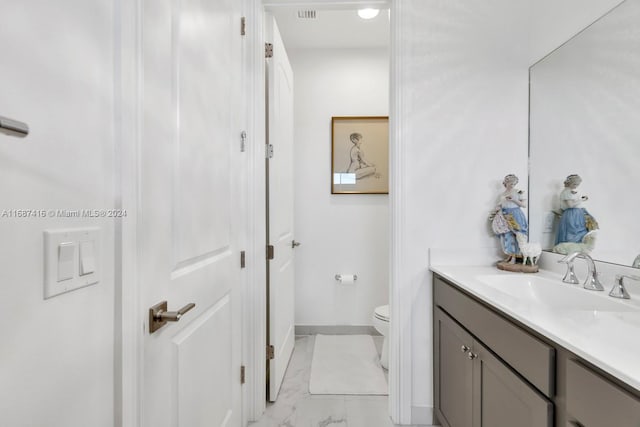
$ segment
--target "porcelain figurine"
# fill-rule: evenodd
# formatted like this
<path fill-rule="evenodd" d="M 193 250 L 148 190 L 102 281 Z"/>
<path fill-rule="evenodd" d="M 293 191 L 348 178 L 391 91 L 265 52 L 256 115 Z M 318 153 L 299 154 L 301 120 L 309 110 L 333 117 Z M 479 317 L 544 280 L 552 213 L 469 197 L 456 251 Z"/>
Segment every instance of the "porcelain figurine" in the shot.
<path fill-rule="evenodd" d="M 556 246 L 563 243 L 575 243 L 589 245 L 593 246 L 596 240 L 590 239 L 588 243 L 583 241 L 588 232 L 599 229 L 598 224 L 594 217 L 581 205 L 589 199 L 587 195 L 582 195 L 576 190 L 582 181 L 581 177 L 575 173 L 566 177 L 564 184 L 564 188 L 559 195 L 561 211 L 560 220 L 555 242 Z"/>
<path fill-rule="evenodd" d="M 497 205 L 489 218 L 492 222 L 492 228 L 495 234 L 499 237 L 502 250 L 507 258 L 497 263 L 498 269 L 522 272 L 538 272 L 537 262 L 541 252 L 540 243 L 528 243 L 528 226 L 527 219 L 522 209 L 528 206 L 524 191 L 516 189 L 518 178 L 513 173 L 505 176 L 503 181 L 504 191 L 500 194 Z M 521 263 L 516 261 L 522 259 Z"/>
<path fill-rule="evenodd" d="M 577 243 L 573 242 L 565 242 L 559 243 L 553 247 L 553 252 L 562 254 L 566 255 L 575 252 L 582 252 L 589 253 L 593 250 L 595 246 L 596 236 L 597 230 L 593 230 L 585 234 L 581 242 Z"/>

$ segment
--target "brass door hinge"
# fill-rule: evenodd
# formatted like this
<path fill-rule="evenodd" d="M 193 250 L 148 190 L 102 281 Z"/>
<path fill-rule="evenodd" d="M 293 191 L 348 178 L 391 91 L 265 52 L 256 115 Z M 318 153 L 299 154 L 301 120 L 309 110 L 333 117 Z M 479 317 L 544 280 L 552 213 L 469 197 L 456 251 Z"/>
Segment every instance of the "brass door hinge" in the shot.
<path fill-rule="evenodd" d="M 241 384 L 245 384 L 245 366 L 241 366 L 240 375 L 240 380 Z"/>
<path fill-rule="evenodd" d="M 268 345 L 266 349 L 267 360 L 271 360 L 275 358 L 275 350 L 273 345 Z"/>
<path fill-rule="evenodd" d="M 241 17 L 241 34 L 242 36 L 246 35 L 246 19 L 245 17 Z"/>
<path fill-rule="evenodd" d="M 272 58 L 273 56 L 273 44 L 271 43 L 265 43 L 265 58 Z"/>
<path fill-rule="evenodd" d="M 273 260 L 275 256 L 274 251 L 274 246 L 272 245 L 268 245 L 267 248 L 267 259 L 269 260 Z"/>

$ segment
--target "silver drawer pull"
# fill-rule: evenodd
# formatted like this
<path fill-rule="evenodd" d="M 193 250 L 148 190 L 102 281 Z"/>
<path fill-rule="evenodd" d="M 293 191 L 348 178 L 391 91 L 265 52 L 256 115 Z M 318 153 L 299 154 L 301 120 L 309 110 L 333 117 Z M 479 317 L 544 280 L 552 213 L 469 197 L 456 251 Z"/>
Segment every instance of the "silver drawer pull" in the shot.
<path fill-rule="evenodd" d="M 462 345 L 461 347 L 461 351 L 462 353 L 466 353 L 471 349 L 465 345 Z"/>
<path fill-rule="evenodd" d="M 469 360 L 473 360 L 477 358 L 478 356 L 478 355 L 470 351 L 469 351 L 467 355 L 467 356 Z"/>

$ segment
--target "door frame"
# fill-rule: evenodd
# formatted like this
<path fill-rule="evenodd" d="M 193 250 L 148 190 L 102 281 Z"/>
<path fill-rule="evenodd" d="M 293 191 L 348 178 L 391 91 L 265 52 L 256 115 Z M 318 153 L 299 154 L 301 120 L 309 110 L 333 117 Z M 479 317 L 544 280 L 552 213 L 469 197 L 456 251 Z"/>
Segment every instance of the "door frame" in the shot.
<path fill-rule="evenodd" d="M 248 420 L 258 420 L 266 407 L 265 380 L 266 317 L 266 244 L 264 228 L 265 209 L 264 189 L 264 149 L 265 145 L 264 130 L 265 99 L 263 46 L 264 42 L 262 19 L 264 8 L 289 7 L 293 6 L 323 8 L 352 8 L 359 5 L 370 7 L 378 5 L 391 8 L 390 52 L 390 103 L 389 107 L 390 127 L 390 238 L 391 247 L 390 260 L 389 301 L 391 311 L 389 346 L 389 413 L 395 424 L 411 424 L 412 420 L 412 294 L 411 287 L 403 285 L 411 282 L 402 269 L 404 253 L 405 215 L 403 207 L 406 199 L 404 188 L 405 155 L 399 142 L 405 137 L 405 108 L 401 89 L 406 80 L 402 60 L 406 47 L 402 37 L 404 2 L 385 0 L 262 0 L 246 0 L 252 3 L 247 10 L 248 36 L 247 46 L 252 46 L 256 55 L 247 54 L 252 59 L 248 62 L 251 84 L 248 89 L 249 100 L 253 108 L 250 114 L 250 135 L 255 135 L 252 156 L 254 164 L 250 171 L 250 212 L 253 217 L 251 235 L 255 266 L 254 271 L 249 275 L 246 302 L 248 316 L 243 331 L 248 340 L 251 357 L 248 361 L 247 369 L 250 380 L 246 385 L 252 389 L 246 392 Z M 259 267 L 257 263 L 263 264 L 265 268 Z"/>
<path fill-rule="evenodd" d="M 266 271 L 267 259 L 266 224 L 265 219 L 266 215 L 265 148 L 266 144 L 265 125 L 265 101 L 266 91 L 264 77 L 265 72 L 263 22 L 263 6 L 260 0 L 244 0 L 246 23 L 245 57 L 246 67 L 247 130 L 248 174 L 247 180 L 249 189 L 247 202 L 248 216 L 247 280 L 243 294 L 243 357 L 246 367 L 246 382 L 243 389 L 243 421 L 254 421 L 260 418 L 266 407 L 265 377 L 266 373 Z"/>
<path fill-rule="evenodd" d="M 142 25 L 143 11 L 142 0 L 115 0 L 115 17 L 117 24 L 113 30 L 116 34 L 114 48 L 114 74 L 115 112 L 116 122 L 114 128 L 116 146 L 114 151 L 115 159 L 114 183 L 115 207 L 127 211 L 127 217 L 118 219 L 115 224 L 115 262 L 114 383 L 114 418 L 116 427 L 141 427 L 142 392 L 144 323 L 140 306 L 140 284 L 138 280 L 138 245 L 137 240 L 138 226 L 137 222 L 140 197 L 139 190 L 139 151 L 141 143 L 141 122 L 142 118 L 141 103 L 143 90 L 142 67 Z"/>
<path fill-rule="evenodd" d="M 341 7 L 359 5 L 382 5 L 391 7 L 390 74 L 390 235 L 391 239 L 389 301 L 393 316 L 390 322 L 389 351 L 389 409 L 392 420 L 400 424 L 410 424 L 412 404 L 412 342 L 411 287 L 403 284 L 412 282 L 402 270 L 404 252 L 405 218 L 404 166 L 406 162 L 400 141 L 406 136 L 405 109 L 401 89 L 406 82 L 402 59 L 407 51 L 402 37 L 404 2 L 380 0 L 323 1 L 319 0 L 263 0 L 243 0 L 247 36 L 244 43 L 246 93 L 248 174 L 248 218 L 247 279 L 243 286 L 242 358 L 246 368 L 246 382 L 242 391 L 243 425 L 248 420 L 257 420 L 266 409 L 265 376 L 266 320 L 266 266 L 264 157 L 265 153 L 263 26 L 262 19 L 264 7 L 290 6 Z M 116 141 L 115 153 L 117 168 L 114 174 L 115 207 L 127 210 L 128 218 L 136 218 L 139 199 L 139 159 L 142 81 L 142 0 L 115 0 L 116 28 L 116 42 L 114 46 L 116 117 L 115 129 Z M 115 232 L 116 244 L 114 351 L 115 361 L 114 384 L 114 410 L 117 427 L 140 427 L 141 389 L 143 369 L 143 325 L 139 304 L 140 291 L 137 274 L 137 222 L 124 219 L 116 222 Z"/>

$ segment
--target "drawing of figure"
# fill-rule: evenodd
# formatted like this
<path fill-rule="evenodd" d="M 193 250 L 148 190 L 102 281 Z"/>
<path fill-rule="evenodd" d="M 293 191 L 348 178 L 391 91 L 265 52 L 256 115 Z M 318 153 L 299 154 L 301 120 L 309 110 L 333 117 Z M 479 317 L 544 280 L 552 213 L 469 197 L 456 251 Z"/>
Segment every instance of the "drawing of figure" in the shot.
<path fill-rule="evenodd" d="M 363 149 L 361 148 L 363 137 L 360 133 L 351 133 L 350 138 L 353 145 L 350 151 L 350 163 L 347 169 L 347 173 L 356 173 L 356 179 L 360 179 L 375 174 L 376 170 L 375 166 L 367 161 L 366 161 Z"/>

